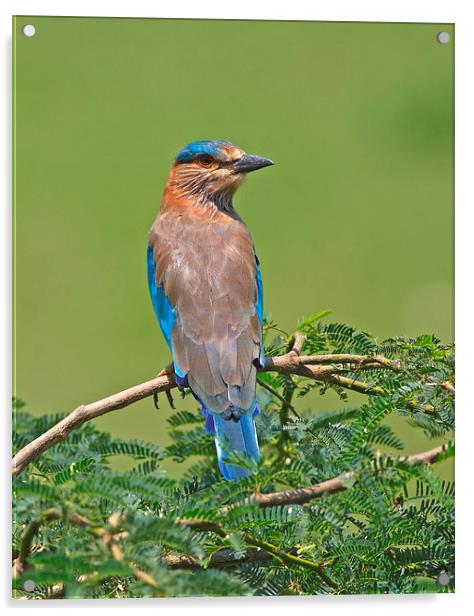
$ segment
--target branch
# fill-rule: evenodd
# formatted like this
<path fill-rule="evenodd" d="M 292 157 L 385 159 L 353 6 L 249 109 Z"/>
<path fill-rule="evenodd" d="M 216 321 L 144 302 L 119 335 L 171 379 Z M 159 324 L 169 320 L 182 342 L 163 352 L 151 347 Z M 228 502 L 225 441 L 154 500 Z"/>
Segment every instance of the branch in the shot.
<path fill-rule="evenodd" d="M 311 486 L 266 494 L 257 493 L 252 496 L 252 501 L 257 503 L 261 507 L 269 507 L 293 504 L 304 504 L 313 500 L 321 497 L 326 494 L 333 494 L 347 489 L 347 480 L 354 477 L 354 473 L 349 472 L 341 476 L 333 478 Z M 410 464 L 419 464 L 430 465 L 437 461 L 441 455 L 447 451 L 448 447 L 446 444 L 433 449 L 406 457 L 399 457 L 398 461 Z"/>
<path fill-rule="evenodd" d="M 320 355 L 306 356 L 299 356 L 299 362 L 303 364 L 351 364 L 358 365 L 373 364 L 396 370 L 401 370 L 401 362 L 398 360 L 392 360 L 381 355 L 375 355 L 371 356 L 351 354 L 318 354 Z"/>
<path fill-rule="evenodd" d="M 19 553 L 13 564 L 13 576 L 16 577 L 22 573 L 26 569 L 28 560 L 31 553 L 34 538 L 42 526 L 50 522 L 61 518 L 61 512 L 55 508 L 50 508 L 45 511 L 36 519 L 31 522 L 26 528 L 22 536 Z"/>
<path fill-rule="evenodd" d="M 323 571 L 324 563 L 316 563 L 307 559 L 296 556 L 288 552 L 282 551 L 271 543 L 257 539 L 247 533 L 244 533 L 244 538 L 247 543 L 254 546 L 259 547 L 283 562 L 285 564 L 289 566 L 297 565 L 315 572 L 328 586 L 334 589 L 337 589 L 337 584 Z"/>
<path fill-rule="evenodd" d="M 369 395 L 376 395 L 383 394 L 385 390 L 378 386 L 371 386 L 366 383 L 356 379 L 349 378 L 338 374 L 330 373 L 323 379 L 327 382 L 350 390 Z"/>
<path fill-rule="evenodd" d="M 228 548 L 224 548 L 211 555 L 206 567 L 219 568 L 231 567 L 247 563 L 266 563 L 274 557 L 260 548 L 249 548 L 239 557 L 233 549 Z M 162 557 L 163 562 L 172 569 L 198 569 L 204 567 L 201 561 L 189 555 L 181 555 L 169 554 Z"/>
<path fill-rule="evenodd" d="M 36 459 L 45 451 L 66 438 L 72 431 L 88 421 L 105 414 L 128 406 L 138 401 L 157 393 L 169 390 L 176 387 L 174 376 L 166 374 L 140 384 L 87 405 L 81 405 L 54 426 L 20 450 L 12 460 L 13 474 L 17 475 L 25 469 L 28 464 Z"/>
<path fill-rule="evenodd" d="M 281 549 L 269 542 L 259 539 L 248 533 L 244 532 L 242 536 L 246 543 L 251 546 L 263 550 L 283 563 L 289 566 L 297 565 L 310 570 L 314 572 L 322 578 L 328 586 L 334 589 L 337 588 L 337 584 L 330 579 L 323 571 L 324 564 L 311 561 L 297 556 L 286 550 Z M 225 540 L 229 535 L 219 523 L 202 520 L 186 519 L 178 520 L 180 524 L 197 531 L 206 532 L 213 532 Z"/>
<path fill-rule="evenodd" d="M 297 356 L 300 356 L 303 347 L 306 340 L 306 335 L 302 332 L 298 331 L 292 336 L 291 343 L 292 347 L 290 353 Z"/>
<path fill-rule="evenodd" d="M 54 426 L 20 450 L 12 460 L 12 472 L 15 476 L 20 473 L 43 453 L 57 443 L 65 439 L 72 431 L 88 421 L 105 414 L 128 406 L 147 397 L 154 396 L 161 392 L 167 392 L 177 386 L 169 366 L 155 378 L 95 402 L 78 407 Z M 301 376 L 322 382 L 331 383 L 352 390 L 367 394 L 375 394 L 383 392 L 381 388 L 371 387 L 365 383 L 337 374 L 341 367 L 335 364 L 357 364 L 361 370 L 375 367 L 384 368 L 389 367 L 397 371 L 400 367 L 400 362 L 390 360 L 379 355 L 367 356 L 344 354 L 304 356 L 297 355 L 304 342 L 303 338 L 296 336 L 292 351 L 281 356 L 267 358 L 266 365 L 259 371 Z"/>

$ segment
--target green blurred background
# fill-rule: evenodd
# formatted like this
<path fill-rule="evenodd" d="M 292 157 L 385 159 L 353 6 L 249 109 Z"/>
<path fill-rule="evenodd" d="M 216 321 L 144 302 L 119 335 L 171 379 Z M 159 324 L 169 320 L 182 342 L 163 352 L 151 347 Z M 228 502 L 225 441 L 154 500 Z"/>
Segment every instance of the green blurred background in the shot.
<path fill-rule="evenodd" d="M 155 216 L 172 159 L 185 143 L 204 138 L 229 140 L 250 152 L 271 157 L 277 164 L 249 178 L 236 197 L 236 207 L 250 227 L 262 265 L 266 313 L 291 332 L 299 319 L 322 309 L 333 309 L 332 318 L 384 337 L 432 332 L 449 342 L 453 340 L 453 43 L 440 45 L 435 36 L 441 29 L 455 35 L 452 25 L 417 24 L 225 21 L 91 18 L 18 17 L 14 19 L 15 207 L 15 395 L 26 400 L 31 413 L 66 411 L 152 377 L 170 359 L 148 298 L 145 262 L 147 234 Z M 164 398 L 158 413 L 150 399 L 99 419 L 97 424 L 117 435 L 168 443 L 165 418 L 171 413 Z M 432 443 L 399 422 L 410 453 Z M 310 401 L 314 410 L 336 408 L 337 398 L 314 396 Z M 28 22 L 36 26 L 36 36 L 27 39 L 20 31 Z M 178 408 L 193 406 L 190 398 L 178 403 Z"/>

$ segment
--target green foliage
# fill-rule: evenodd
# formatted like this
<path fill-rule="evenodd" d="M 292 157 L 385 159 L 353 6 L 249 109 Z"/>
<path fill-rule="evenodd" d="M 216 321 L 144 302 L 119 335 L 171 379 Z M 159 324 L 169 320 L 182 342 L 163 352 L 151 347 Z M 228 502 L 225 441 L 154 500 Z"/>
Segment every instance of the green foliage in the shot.
<path fill-rule="evenodd" d="M 322 382 L 272 373 L 260 373 L 259 403 L 263 413 L 256 419 L 263 459 L 256 465 L 235 454 L 232 462 L 252 469 L 251 475 L 237 482 L 225 482 L 218 473 L 213 438 L 204 432 L 200 413 L 189 396 L 189 410 L 175 413 L 169 420 L 172 444 L 165 449 L 156 444 L 116 439 L 87 423 L 43 454 L 13 481 L 14 497 L 13 551 L 16 560 L 15 595 L 31 598 L 60 597 L 142 597 L 155 596 L 325 594 L 448 592 L 454 591 L 454 484 L 440 480 L 434 467 L 411 463 L 398 457 L 405 446 L 386 419 L 396 413 L 431 438 L 443 436 L 448 443 L 454 424 L 453 392 L 454 360 L 452 345 L 444 345 L 433 335 L 377 341 L 374 337 L 343 324 L 323 324 L 324 311 L 298 324 L 305 337 L 303 355 L 345 353 L 383 357 L 394 362 L 337 363 L 337 374 L 367 387 L 364 403 L 356 407 L 346 405 L 347 389 L 338 382 Z M 345 489 L 300 505 L 291 503 L 262 508 L 247 498 L 253 493 L 269 493 L 307 486 L 341 476 Z M 59 421 L 60 416 L 34 417 L 25 411 L 24 404 L 14 400 L 14 452 Z M 341 396 L 341 408 L 315 415 L 311 408 L 297 414 L 292 403 L 317 388 L 322 395 L 332 388 Z M 267 355 L 287 353 L 295 339 L 272 323 L 265 324 Z M 161 465 L 166 458 L 188 463 L 180 479 L 169 479 Z M 111 456 L 125 456 L 133 468 L 119 473 L 111 463 Z M 442 572 L 448 574 L 447 586 L 437 582 Z M 443 455 L 445 459 L 455 454 L 450 444 Z M 29 588 L 25 581 L 34 581 L 34 589 Z"/>

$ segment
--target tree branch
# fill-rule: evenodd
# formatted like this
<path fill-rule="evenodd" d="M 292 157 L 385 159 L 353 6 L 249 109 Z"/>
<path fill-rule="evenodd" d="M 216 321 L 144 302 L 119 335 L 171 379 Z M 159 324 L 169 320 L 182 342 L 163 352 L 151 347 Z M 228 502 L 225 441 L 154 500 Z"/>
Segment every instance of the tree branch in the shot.
<path fill-rule="evenodd" d="M 223 548 L 210 556 L 209 561 L 206 567 L 219 568 L 231 567 L 247 563 L 265 563 L 271 560 L 274 556 L 259 548 L 249 548 L 239 557 L 233 549 L 229 548 Z M 162 560 L 172 569 L 198 569 L 204 567 L 201 561 L 189 555 L 173 554 L 164 555 Z"/>
<path fill-rule="evenodd" d="M 320 563 L 316 563 L 307 559 L 294 555 L 289 552 L 280 549 L 267 541 L 260 540 L 246 533 L 244 533 L 243 537 L 248 544 L 261 548 L 281 561 L 285 564 L 289 566 L 297 565 L 310 570 L 317 574 L 328 586 L 334 589 L 337 589 L 337 585 L 323 570 L 324 564 Z"/>
<path fill-rule="evenodd" d="M 95 402 L 79 406 L 54 426 L 20 450 L 12 460 L 12 474 L 17 475 L 45 451 L 66 438 L 72 431 L 88 421 L 105 414 L 128 406 L 138 401 L 161 392 L 167 392 L 177 386 L 169 366 L 155 378 Z M 390 367 L 395 370 L 400 369 L 400 363 L 378 355 L 372 356 L 333 354 L 306 356 L 297 355 L 304 341 L 302 337 L 295 336 L 294 349 L 282 356 L 267 358 L 266 365 L 259 371 L 301 376 L 322 382 L 331 383 L 352 390 L 367 394 L 375 394 L 383 392 L 381 388 L 371 387 L 364 382 L 351 379 L 338 373 L 342 368 L 335 363 L 345 365 L 358 365 L 359 370 Z"/>
<path fill-rule="evenodd" d="M 292 336 L 291 343 L 292 347 L 290 353 L 297 356 L 300 356 L 303 347 L 306 340 L 306 335 L 302 332 L 298 331 Z"/>
<path fill-rule="evenodd" d="M 247 544 L 256 548 L 260 548 L 286 565 L 298 565 L 314 572 L 322 578 L 329 587 L 333 588 L 337 588 L 336 583 L 331 580 L 323 571 L 324 564 L 314 562 L 297 556 L 286 550 L 281 549 L 269 542 L 261 540 L 246 532 L 241 535 Z M 204 532 L 213 532 L 225 540 L 229 535 L 219 523 L 202 520 L 188 519 L 181 519 L 179 523 L 194 530 Z"/>
<path fill-rule="evenodd" d="M 51 508 L 46 510 L 36 519 L 31 522 L 26 528 L 21 539 L 20 548 L 18 556 L 14 563 L 13 573 L 14 577 L 20 574 L 26 568 L 29 557 L 31 553 L 34 538 L 42 526 L 50 522 L 61 518 L 61 512 L 55 508 Z"/>
<path fill-rule="evenodd" d="M 177 387 L 173 375 L 163 375 L 92 403 L 78 407 L 54 426 L 20 450 L 12 460 L 13 474 L 20 474 L 28 464 L 38 458 L 42 453 L 67 437 L 72 431 L 88 421 L 105 414 L 128 406 L 140 400 L 161 392 Z"/>
<path fill-rule="evenodd" d="M 268 507 L 295 504 L 304 504 L 327 494 L 333 494 L 347 489 L 347 480 L 353 478 L 354 474 L 351 471 L 341 476 L 329 479 L 317 484 L 311 486 L 266 494 L 259 493 L 252 496 L 252 501 L 257 503 L 261 507 Z M 398 458 L 399 461 L 406 462 L 410 464 L 423 464 L 427 465 L 432 464 L 437 461 L 442 454 L 447 451 L 448 445 L 443 445 L 433 449 L 406 457 L 402 457 Z"/>

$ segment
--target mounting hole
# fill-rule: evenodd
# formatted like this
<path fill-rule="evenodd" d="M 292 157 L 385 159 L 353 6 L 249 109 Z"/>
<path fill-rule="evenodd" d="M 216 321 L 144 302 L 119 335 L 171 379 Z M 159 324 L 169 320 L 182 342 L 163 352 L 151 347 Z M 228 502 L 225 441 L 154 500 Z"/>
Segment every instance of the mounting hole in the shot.
<path fill-rule="evenodd" d="M 445 44 L 449 43 L 450 39 L 450 34 L 447 32 L 442 31 L 444 32 L 439 32 L 437 35 L 437 41 L 441 44 Z"/>
<path fill-rule="evenodd" d="M 30 580 L 26 580 L 23 585 L 23 589 L 27 592 L 33 592 L 36 586 L 34 581 Z"/>
<path fill-rule="evenodd" d="M 36 31 L 35 27 L 31 24 L 26 24 L 28 25 L 23 26 L 22 30 L 23 34 L 27 37 L 32 37 L 35 35 Z"/>

